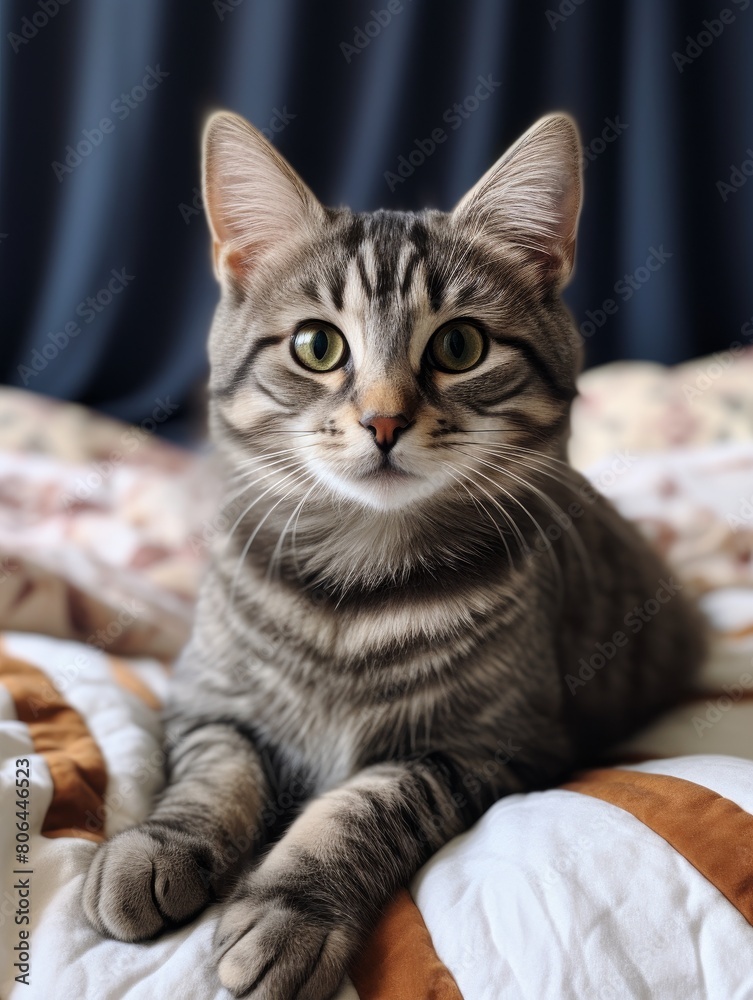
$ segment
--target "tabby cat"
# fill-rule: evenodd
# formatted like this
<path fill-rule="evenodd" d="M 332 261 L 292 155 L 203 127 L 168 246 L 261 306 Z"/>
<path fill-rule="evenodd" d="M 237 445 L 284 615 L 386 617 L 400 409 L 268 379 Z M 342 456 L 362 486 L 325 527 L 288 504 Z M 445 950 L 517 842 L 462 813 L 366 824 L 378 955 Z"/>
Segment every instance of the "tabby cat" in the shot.
<path fill-rule="evenodd" d="M 95 928 L 122 941 L 142 941 L 191 919 L 215 898 L 224 898 L 215 940 L 219 979 L 234 994 L 260 1000 L 320 1000 L 331 996 L 387 901 L 439 847 L 471 825 L 499 796 L 554 784 L 573 768 L 677 700 L 688 687 L 701 655 L 702 626 L 664 564 L 632 527 L 566 463 L 565 447 L 581 352 L 577 333 L 559 295 L 572 270 L 581 191 L 580 143 L 574 123 L 561 113 L 539 120 L 481 179 L 452 211 L 354 213 L 322 206 L 283 158 L 255 129 L 234 114 L 217 113 L 207 123 L 204 146 L 204 192 L 221 295 L 210 337 L 212 433 L 227 490 L 225 534 L 203 582 L 193 635 L 177 666 L 166 721 L 169 782 L 148 820 L 99 848 L 84 886 L 84 909 Z M 661 609 L 654 615 L 640 613 L 648 600 Z"/>

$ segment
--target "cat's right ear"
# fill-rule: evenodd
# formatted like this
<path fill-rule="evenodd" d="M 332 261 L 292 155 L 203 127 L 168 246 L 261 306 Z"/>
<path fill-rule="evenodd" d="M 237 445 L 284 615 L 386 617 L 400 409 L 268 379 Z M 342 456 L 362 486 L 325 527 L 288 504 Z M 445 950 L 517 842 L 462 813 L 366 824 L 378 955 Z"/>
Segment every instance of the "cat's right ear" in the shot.
<path fill-rule="evenodd" d="M 220 281 L 227 280 L 245 285 L 258 265 L 271 260 L 308 229 L 323 221 L 325 210 L 296 173 L 265 137 L 243 118 L 228 112 L 218 112 L 211 116 L 205 128 L 203 140 L 203 199 L 212 236 L 215 271 Z"/>
<path fill-rule="evenodd" d="M 581 201 L 582 175 L 580 138 L 574 121 L 567 114 L 555 113 L 539 120 L 495 163 L 454 209 L 452 218 L 477 233 L 486 233 L 517 251 L 520 263 L 539 285 L 559 290 L 568 280 L 574 264 L 576 234 Z"/>

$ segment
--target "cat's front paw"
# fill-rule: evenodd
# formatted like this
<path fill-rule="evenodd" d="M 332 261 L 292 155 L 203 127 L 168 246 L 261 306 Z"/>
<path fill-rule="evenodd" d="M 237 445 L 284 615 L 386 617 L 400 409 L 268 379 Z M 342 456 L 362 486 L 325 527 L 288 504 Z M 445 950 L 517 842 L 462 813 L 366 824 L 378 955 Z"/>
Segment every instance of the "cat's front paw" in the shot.
<path fill-rule="evenodd" d="M 83 887 L 83 907 L 88 920 L 100 932 L 123 941 L 132 942 L 148 939 L 166 929 L 187 921 L 207 905 L 211 897 L 209 874 L 211 859 L 209 848 L 199 839 L 165 827 L 147 825 L 127 830 L 100 847 L 95 855 Z"/>
<path fill-rule="evenodd" d="M 343 977 L 346 964 L 354 948 L 353 931 L 346 923 L 327 914 L 326 907 L 316 907 L 303 891 L 297 899 L 288 891 L 278 894 L 268 889 L 262 894 L 251 891 L 228 902 L 216 932 L 215 942 L 218 958 L 218 972 L 221 983 L 235 995 L 255 1000 L 326 1000 L 335 993 Z"/>

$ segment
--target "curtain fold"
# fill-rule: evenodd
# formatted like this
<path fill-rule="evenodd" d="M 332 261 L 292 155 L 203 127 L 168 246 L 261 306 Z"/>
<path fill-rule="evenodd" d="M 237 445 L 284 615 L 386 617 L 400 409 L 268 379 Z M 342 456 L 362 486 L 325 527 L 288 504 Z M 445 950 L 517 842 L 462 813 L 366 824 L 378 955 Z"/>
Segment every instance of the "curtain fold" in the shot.
<path fill-rule="evenodd" d="M 215 107 L 231 107 L 262 127 L 325 203 L 348 204 L 355 209 L 450 207 L 521 131 L 548 110 L 565 109 L 578 120 L 586 149 L 585 196 L 575 277 L 566 294 L 592 364 L 623 357 L 671 362 L 752 341 L 753 180 L 753 5 L 746 0 L 719 3 L 575 0 L 377 0 L 316 5 L 299 0 L 108 0 L 15 0 L 0 8 L 0 381 L 82 402 L 136 423 L 168 396 L 175 414 L 161 429 L 177 438 L 191 433 L 206 367 L 205 340 L 217 294 L 210 267 L 208 237 L 199 199 L 199 139 L 203 119 Z"/>

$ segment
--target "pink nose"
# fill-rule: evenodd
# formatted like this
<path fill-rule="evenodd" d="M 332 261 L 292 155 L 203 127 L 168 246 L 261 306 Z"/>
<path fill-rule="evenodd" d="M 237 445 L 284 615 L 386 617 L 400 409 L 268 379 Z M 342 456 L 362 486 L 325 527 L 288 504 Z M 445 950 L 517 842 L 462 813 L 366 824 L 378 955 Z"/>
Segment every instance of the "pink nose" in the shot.
<path fill-rule="evenodd" d="M 394 445 L 401 431 L 405 429 L 409 423 L 408 419 L 402 414 L 392 415 L 386 415 L 367 413 L 360 421 L 361 425 L 372 432 L 376 444 L 381 450 L 388 452 Z"/>

